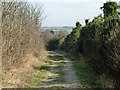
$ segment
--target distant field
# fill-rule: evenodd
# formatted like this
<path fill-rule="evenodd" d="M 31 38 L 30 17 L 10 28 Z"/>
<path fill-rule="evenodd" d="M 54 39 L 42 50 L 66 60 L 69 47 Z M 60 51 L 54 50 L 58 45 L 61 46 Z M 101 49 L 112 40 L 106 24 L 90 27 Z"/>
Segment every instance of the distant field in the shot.
<path fill-rule="evenodd" d="M 75 27 L 70 27 L 64 26 L 62 27 L 42 27 L 42 30 L 70 30 Z"/>

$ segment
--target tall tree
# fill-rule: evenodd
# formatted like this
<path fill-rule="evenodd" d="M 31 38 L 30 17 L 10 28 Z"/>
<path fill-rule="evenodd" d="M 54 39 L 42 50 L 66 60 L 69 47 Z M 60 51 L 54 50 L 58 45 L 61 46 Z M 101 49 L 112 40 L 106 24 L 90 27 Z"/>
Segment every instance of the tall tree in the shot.
<path fill-rule="evenodd" d="M 104 17 L 112 16 L 116 16 L 118 12 L 117 13 L 118 6 L 116 2 L 113 2 L 112 1 L 104 3 L 103 7 L 100 8 L 103 9 Z"/>

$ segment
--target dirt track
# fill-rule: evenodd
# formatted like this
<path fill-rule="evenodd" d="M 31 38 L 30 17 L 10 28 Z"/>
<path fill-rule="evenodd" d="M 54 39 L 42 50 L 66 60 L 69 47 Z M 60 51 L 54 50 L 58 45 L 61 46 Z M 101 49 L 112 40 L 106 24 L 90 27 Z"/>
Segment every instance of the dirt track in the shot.
<path fill-rule="evenodd" d="M 78 88 L 80 85 L 78 79 L 77 75 L 76 77 L 76 72 L 72 66 L 72 62 L 67 58 L 65 57 L 61 54 L 55 53 L 57 55 L 62 56 L 65 62 L 64 68 L 65 78 L 65 87 L 74 88 Z"/>

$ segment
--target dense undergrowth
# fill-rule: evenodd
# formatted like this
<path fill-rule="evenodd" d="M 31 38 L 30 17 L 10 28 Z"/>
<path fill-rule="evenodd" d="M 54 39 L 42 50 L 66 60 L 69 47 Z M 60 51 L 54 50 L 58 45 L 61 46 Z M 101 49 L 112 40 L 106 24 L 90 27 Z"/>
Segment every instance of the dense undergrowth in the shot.
<path fill-rule="evenodd" d="M 120 76 L 119 78 L 120 72 L 120 33 L 120 26 L 119 28 L 120 23 L 117 10 L 118 7 L 116 2 L 109 1 L 109 2 L 104 3 L 103 7 L 100 8 L 103 10 L 104 16 L 102 16 L 102 14 L 96 17 L 90 22 L 87 19 L 86 21 L 86 25 L 82 27 L 80 23 L 78 22 L 77 21 L 76 26 L 70 34 L 63 38 L 62 37 L 63 41 L 62 42 L 59 40 L 57 41 L 58 47 L 55 49 L 58 50 L 63 51 L 71 54 L 78 58 L 85 57 L 86 57 L 93 68 L 101 77 L 100 79 L 103 80 L 101 79 L 106 79 L 106 81 L 104 80 L 101 83 L 102 87 L 120 87 Z M 62 43 L 62 44 L 59 45 L 59 43 Z M 105 84 L 108 83 L 110 84 Z"/>

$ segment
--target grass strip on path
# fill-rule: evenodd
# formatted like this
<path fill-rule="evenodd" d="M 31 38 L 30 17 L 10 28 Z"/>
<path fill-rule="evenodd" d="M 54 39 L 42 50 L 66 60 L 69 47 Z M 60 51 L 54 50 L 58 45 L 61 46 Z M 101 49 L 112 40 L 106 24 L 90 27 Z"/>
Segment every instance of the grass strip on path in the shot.
<path fill-rule="evenodd" d="M 39 64 L 36 66 L 32 68 L 34 68 L 34 72 L 33 72 L 34 74 L 30 77 L 28 79 L 28 84 L 27 82 L 25 87 L 32 88 L 41 88 L 54 87 L 52 88 L 60 87 L 64 87 L 64 81 L 65 83 L 64 76 L 64 72 L 63 68 L 65 63 L 62 57 L 63 56 L 56 55 L 56 53 L 52 52 L 48 52 L 48 60 L 44 61 L 46 62 L 39 65 Z"/>

